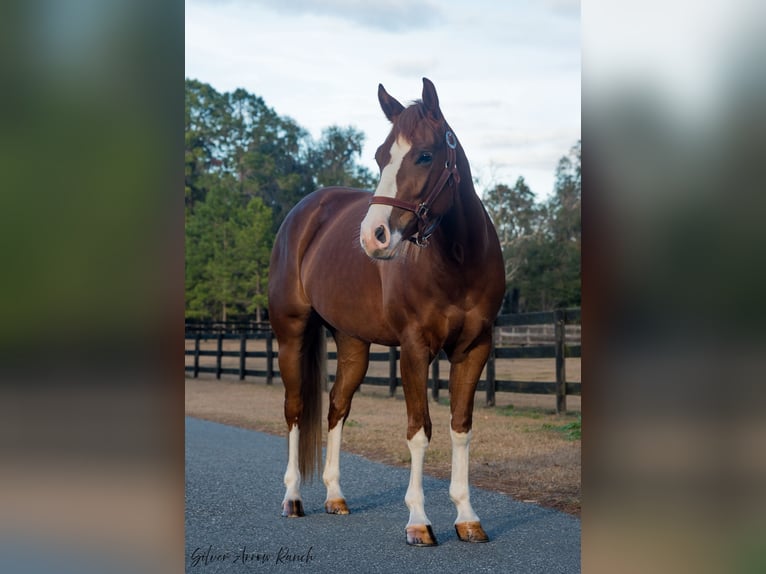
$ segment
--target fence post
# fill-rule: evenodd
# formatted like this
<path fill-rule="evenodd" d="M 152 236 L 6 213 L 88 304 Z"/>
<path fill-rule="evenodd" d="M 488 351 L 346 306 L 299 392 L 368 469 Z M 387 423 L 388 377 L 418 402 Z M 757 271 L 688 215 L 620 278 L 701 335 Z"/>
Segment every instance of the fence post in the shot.
<path fill-rule="evenodd" d="M 198 330 L 195 335 L 194 360 L 193 377 L 197 379 L 199 372 L 199 368 L 200 346 L 200 342 L 201 336 Z"/>
<path fill-rule="evenodd" d="M 272 385 L 273 383 L 274 368 L 273 367 L 273 332 L 270 327 L 267 332 L 266 343 L 266 385 Z"/>
<path fill-rule="evenodd" d="M 397 382 L 397 364 L 396 366 L 397 358 L 397 352 L 396 347 L 389 347 L 389 393 L 392 398 L 396 392 Z"/>
<path fill-rule="evenodd" d="M 244 328 L 241 334 L 240 345 L 239 370 L 239 380 L 245 380 L 246 356 L 246 348 L 247 334 Z"/>
<path fill-rule="evenodd" d="M 222 351 L 223 333 L 219 332 L 217 336 L 217 341 L 216 364 L 216 379 L 220 379 L 221 375 L 222 367 Z"/>
<path fill-rule="evenodd" d="M 431 365 L 432 391 L 432 399 L 437 403 L 439 399 L 439 356 L 440 352 L 438 352 Z"/>
<path fill-rule="evenodd" d="M 495 407 L 496 374 L 495 363 L 495 328 L 493 324 L 491 339 L 491 346 L 489 355 L 486 366 L 487 381 L 486 396 L 486 407 Z"/>
<path fill-rule="evenodd" d="M 555 356 L 556 378 L 556 413 L 561 414 L 566 412 L 566 385 L 565 362 L 565 311 L 561 309 L 554 310 L 555 336 Z"/>

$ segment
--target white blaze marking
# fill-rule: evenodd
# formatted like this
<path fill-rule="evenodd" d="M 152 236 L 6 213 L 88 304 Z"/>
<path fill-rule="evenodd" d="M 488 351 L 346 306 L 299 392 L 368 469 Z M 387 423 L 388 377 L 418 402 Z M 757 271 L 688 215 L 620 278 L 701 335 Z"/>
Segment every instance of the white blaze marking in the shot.
<path fill-rule="evenodd" d="M 411 145 L 404 137 L 399 137 L 391 146 L 389 163 L 383 168 L 379 182 L 374 195 L 394 198 L 397 194 L 397 175 L 405 155 L 411 150 Z M 389 226 L 389 219 L 392 210 L 391 206 L 375 204 L 368 207 L 368 211 L 360 226 L 360 241 L 363 248 L 367 251 L 366 245 L 375 246 L 374 237 L 375 230 L 382 225 Z M 394 236 L 392 236 L 389 249 L 396 245 Z"/>
<path fill-rule="evenodd" d="M 376 196 L 396 197 L 397 189 L 396 178 L 404 157 L 411 150 L 411 145 L 407 140 L 400 136 L 392 145 L 389 152 L 390 156 L 389 162 L 382 171 L 380 180 L 375 192 Z"/>
<path fill-rule="evenodd" d="M 293 500 L 301 500 L 300 489 L 300 485 L 301 479 L 298 462 L 299 430 L 296 424 L 291 429 L 288 436 L 288 462 L 286 471 L 284 477 L 284 483 L 286 487 L 286 491 L 284 501 Z"/>
<path fill-rule="evenodd" d="M 469 448 L 472 432 L 460 433 L 450 429 L 452 444 L 452 473 L 449 491 L 450 496 L 456 506 L 458 515 L 455 524 L 470 521 L 479 521 L 478 517 L 472 508 L 470 502 L 468 475 L 469 467 Z"/>
<path fill-rule="evenodd" d="M 334 499 L 343 499 L 344 497 L 339 484 L 340 472 L 339 464 L 342 430 L 343 422 L 339 422 L 328 434 L 326 453 L 326 460 L 323 475 L 323 481 L 327 489 L 327 496 L 326 501 Z"/>
<path fill-rule="evenodd" d="M 418 525 L 427 525 L 432 524 L 425 514 L 424 505 L 424 496 L 422 483 L 423 467 L 425 452 L 429 442 L 422 427 L 407 443 L 411 454 L 411 471 L 409 485 L 405 497 L 405 502 L 410 512 L 410 516 L 407 526 Z"/>

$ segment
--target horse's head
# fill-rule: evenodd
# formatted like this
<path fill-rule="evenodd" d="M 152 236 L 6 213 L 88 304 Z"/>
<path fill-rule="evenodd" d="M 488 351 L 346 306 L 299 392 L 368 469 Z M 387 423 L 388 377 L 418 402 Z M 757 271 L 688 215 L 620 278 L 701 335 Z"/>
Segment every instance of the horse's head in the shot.
<path fill-rule="evenodd" d="M 402 241 L 410 240 L 424 247 L 441 217 L 451 206 L 459 179 L 456 165 L 457 141 L 441 113 L 435 88 L 430 80 L 423 78 L 422 99 L 405 108 L 379 84 L 378 97 L 383 111 L 392 124 L 392 129 L 384 143 L 378 148 L 375 157 L 381 171 L 380 179 L 360 228 L 360 241 L 363 249 L 371 258 L 386 259 L 393 257 Z"/>

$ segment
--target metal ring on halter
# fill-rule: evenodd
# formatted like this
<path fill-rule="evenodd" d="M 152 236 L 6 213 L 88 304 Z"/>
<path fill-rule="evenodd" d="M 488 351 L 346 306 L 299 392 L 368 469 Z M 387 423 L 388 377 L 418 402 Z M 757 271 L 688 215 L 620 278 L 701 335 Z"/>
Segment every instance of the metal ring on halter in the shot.
<path fill-rule="evenodd" d="M 446 133 L 445 137 L 447 145 L 452 149 L 456 149 L 457 143 L 456 136 L 455 138 L 454 133 L 448 130 Z"/>

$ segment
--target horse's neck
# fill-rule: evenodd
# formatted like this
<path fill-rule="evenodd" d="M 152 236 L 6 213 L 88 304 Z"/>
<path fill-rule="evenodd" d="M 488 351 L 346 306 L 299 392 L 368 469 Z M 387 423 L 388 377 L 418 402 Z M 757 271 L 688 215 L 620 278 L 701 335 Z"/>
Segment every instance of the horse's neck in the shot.
<path fill-rule="evenodd" d="M 485 252 L 489 238 L 486 215 L 482 204 L 475 191 L 469 167 L 466 158 L 461 154 L 458 164 L 461 175 L 461 180 L 455 195 L 452 207 L 445 216 L 442 224 L 444 229 L 442 248 L 446 255 L 451 256 L 460 264 L 473 262 L 480 263 L 475 258 Z"/>

